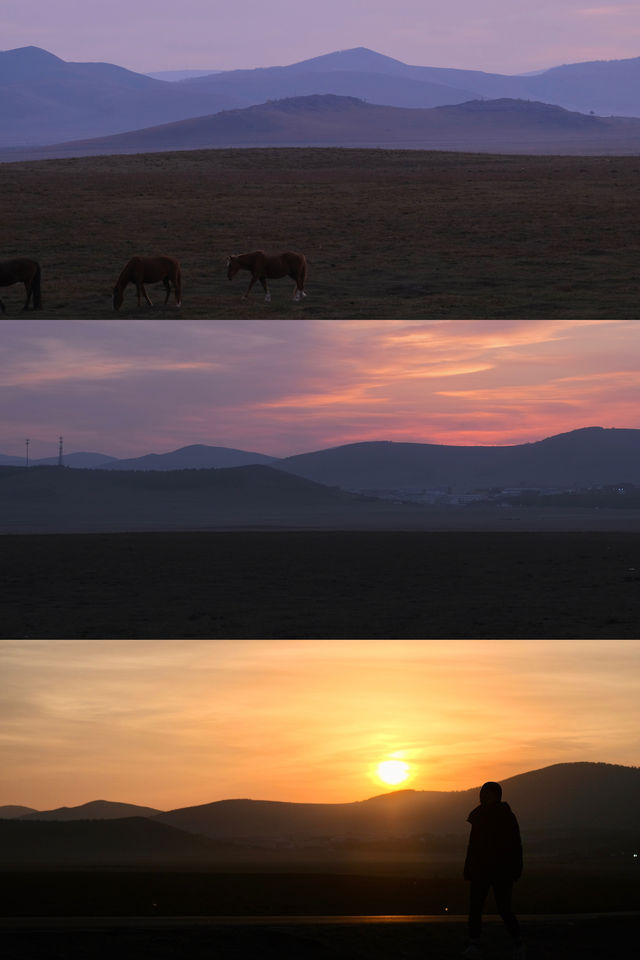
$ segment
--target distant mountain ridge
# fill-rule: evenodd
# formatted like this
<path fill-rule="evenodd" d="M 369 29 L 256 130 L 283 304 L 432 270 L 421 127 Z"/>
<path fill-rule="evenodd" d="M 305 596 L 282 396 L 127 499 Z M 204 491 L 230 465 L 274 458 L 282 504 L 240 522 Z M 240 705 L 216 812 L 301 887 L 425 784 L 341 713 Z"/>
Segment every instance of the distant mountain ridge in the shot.
<path fill-rule="evenodd" d="M 351 803 L 305 803 L 232 799 L 154 814 L 151 809 L 116 803 L 113 808 L 149 810 L 147 814 L 109 819 L 104 802 L 68 809 L 66 817 L 52 816 L 60 811 L 49 811 L 14 819 L 0 818 L 0 858 L 14 861 L 53 858 L 128 862 L 127 859 L 214 856 L 229 844 L 247 846 L 284 842 L 326 844 L 350 839 L 373 843 L 429 835 L 464 835 L 468 830 L 466 816 L 477 804 L 479 785 L 463 791 L 426 791 L 402 790 Z M 640 768 L 603 763 L 579 762 L 558 764 L 503 779 L 503 797 L 517 813 L 524 836 L 617 833 L 640 839 Z M 106 816 L 86 819 L 87 808 Z M 109 822 L 101 829 L 96 824 L 100 820 Z"/>
<path fill-rule="evenodd" d="M 29 46 L 0 52 L 0 147 L 15 148 L 106 136 L 230 110 L 237 110 L 270 100 L 326 94 L 353 97 L 386 106 L 424 108 L 457 104 L 476 99 L 534 100 L 586 114 L 593 113 L 602 117 L 640 117 L 640 57 L 617 61 L 598 61 L 561 66 L 532 75 L 510 76 L 471 70 L 412 66 L 362 47 L 337 52 L 281 67 L 224 71 L 172 82 L 133 72 L 109 63 L 69 63 L 39 47 Z"/>

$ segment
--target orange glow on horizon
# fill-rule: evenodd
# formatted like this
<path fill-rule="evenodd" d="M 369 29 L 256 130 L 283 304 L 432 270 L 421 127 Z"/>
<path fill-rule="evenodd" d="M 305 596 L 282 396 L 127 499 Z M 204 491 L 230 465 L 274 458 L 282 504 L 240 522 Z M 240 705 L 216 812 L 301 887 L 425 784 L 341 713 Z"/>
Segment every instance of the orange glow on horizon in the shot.
<path fill-rule="evenodd" d="M 376 768 L 381 759 L 405 761 L 410 775 L 404 783 L 417 790 L 461 790 L 559 762 L 589 760 L 635 765 L 640 711 L 635 681 L 640 667 L 640 646 L 634 641 L 447 641 L 299 641 L 133 642 L 37 641 L 0 641 L 0 665 L 5 686 L 13 692 L 6 704 L 0 748 L 0 804 L 22 804 L 43 810 L 102 798 L 168 809 L 237 797 L 317 803 L 357 801 L 381 793 Z"/>

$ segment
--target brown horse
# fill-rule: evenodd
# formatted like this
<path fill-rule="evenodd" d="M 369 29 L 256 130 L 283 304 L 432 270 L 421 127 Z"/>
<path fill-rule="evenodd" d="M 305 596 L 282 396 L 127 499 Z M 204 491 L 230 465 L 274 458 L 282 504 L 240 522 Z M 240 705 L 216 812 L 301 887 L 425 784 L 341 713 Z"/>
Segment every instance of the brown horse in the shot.
<path fill-rule="evenodd" d="M 266 279 L 275 279 L 288 276 L 295 280 L 295 284 L 293 300 L 297 302 L 307 295 L 304 290 L 307 268 L 307 261 L 303 254 L 291 251 L 286 251 L 278 255 L 270 256 L 266 255 L 264 251 L 259 250 L 252 253 L 230 256 L 227 260 L 228 269 L 227 276 L 230 281 L 242 269 L 248 270 L 252 276 L 243 299 L 246 299 L 254 284 L 259 281 L 265 292 L 265 302 L 271 302 L 271 296 Z"/>
<path fill-rule="evenodd" d="M 30 259 L 21 258 L 0 262 L 0 287 L 7 286 L 20 282 L 24 283 L 26 297 L 23 310 L 28 310 L 30 299 L 33 298 L 33 309 L 42 309 L 41 290 L 41 270 L 38 262 Z M 0 309 L 2 313 L 6 312 L 4 304 L 0 299 Z"/>
<path fill-rule="evenodd" d="M 182 290 L 181 271 L 179 263 L 175 258 L 168 256 L 159 256 L 147 258 L 134 256 L 128 262 L 123 269 L 113 290 L 113 307 L 117 311 L 123 302 L 124 290 L 128 283 L 135 283 L 137 292 L 138 308 L 141 304 L 141 299 L 143 295 L 148 305 L 152 307 L 152 303 L 146 291 L 143 283 L 153 283 L 162 281 L 166 289 L 165 306 L 169 299 L 172 283 L 177 306 L 181 306 L 181 294 Z"/>

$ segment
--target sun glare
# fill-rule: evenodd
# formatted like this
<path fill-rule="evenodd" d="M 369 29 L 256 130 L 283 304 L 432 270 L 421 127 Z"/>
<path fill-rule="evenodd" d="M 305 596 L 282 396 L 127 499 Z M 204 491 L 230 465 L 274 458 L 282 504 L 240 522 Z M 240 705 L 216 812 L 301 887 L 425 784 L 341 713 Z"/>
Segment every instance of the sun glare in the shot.
<path fill-rule="evenodd" d="M 383 782 L 389 785 L 397 785 L 405 781 L 409 775 L 409 766 L 405 761 L 399 760 L 387 760 L 379 763 L 377 767 L 377 776 Z"/>

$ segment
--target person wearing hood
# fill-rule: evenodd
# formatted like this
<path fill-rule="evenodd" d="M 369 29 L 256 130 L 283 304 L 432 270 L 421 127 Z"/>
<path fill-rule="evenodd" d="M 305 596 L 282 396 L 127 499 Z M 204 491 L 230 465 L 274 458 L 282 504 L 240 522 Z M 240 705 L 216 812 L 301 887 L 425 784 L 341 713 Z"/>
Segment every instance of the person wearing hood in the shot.
<path fill-rule="evenodd" d="M 480 804 L 469 815 L 468 820 L 471 824 L 471 829 L 464 868 L 464 879 L 470 882 L 470 899 L 468 928 L 470 942 L 463 955 L 468 958 L 481 958 L 482 910 L 490 888 L 493 888 L 497 910 L 514 942 L 514 957 L 525 957 L 518 920 L 511 908 L 513 883 L 522 875 L 522 847 L 518 822 L 508 803 L 502 801 L 502 788 L 497 782 L 486 782 L 480 790 Z"/>

